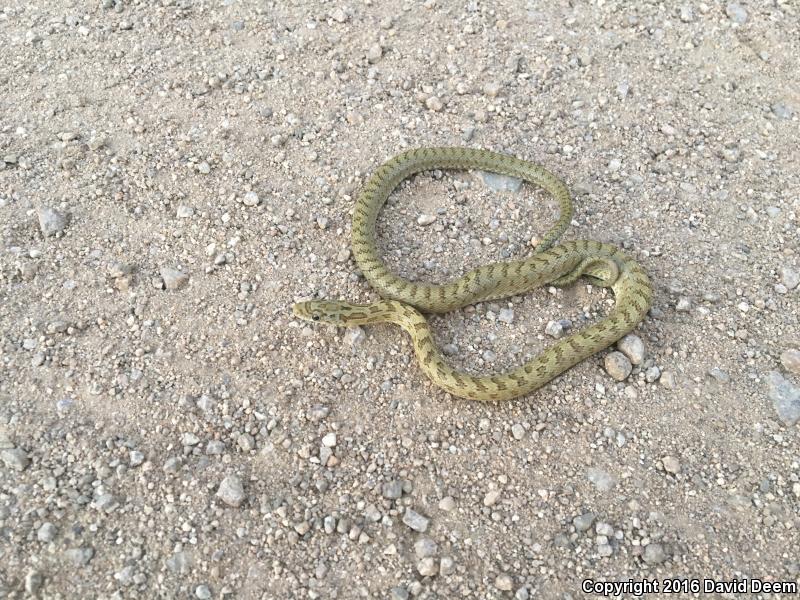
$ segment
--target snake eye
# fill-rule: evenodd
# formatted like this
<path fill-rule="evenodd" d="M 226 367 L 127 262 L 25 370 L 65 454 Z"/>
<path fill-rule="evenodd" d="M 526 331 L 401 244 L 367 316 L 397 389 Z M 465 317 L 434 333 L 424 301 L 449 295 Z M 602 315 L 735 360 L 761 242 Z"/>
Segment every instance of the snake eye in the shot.
<path fill-rule="evenodd" d="M 319 321 L 320 317 L 318 314 L 314 314 L 313 316 L 312 314 L 312 320 L 315 321 Z"/>

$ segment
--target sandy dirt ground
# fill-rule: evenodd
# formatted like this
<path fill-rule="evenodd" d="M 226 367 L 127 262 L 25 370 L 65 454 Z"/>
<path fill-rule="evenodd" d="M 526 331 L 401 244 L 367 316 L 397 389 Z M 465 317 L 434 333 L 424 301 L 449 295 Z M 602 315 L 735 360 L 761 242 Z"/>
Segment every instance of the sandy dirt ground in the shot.
<path fill-rule="evenodd" d="M 0 12 L 0 598 L 477 598 L 597 598 L 598 582 L 648 582 L 653 599 L 675 578 L 683 596 L 743 598 L 736 592 L 693 593 L 701 579 L 787 582 L 762 598 L 787 598 L 799 579 L 800 438 L 800 149 L 800 7 L 792 0 L 724 2 L 443 0 L 296 2 L 225 0 L 4 1 Z M 350 254 L 350 218 L 355 196 L 376 166 L 407 147 L 461 145 L 506 152 L 544 165 L 566 181 L 575 198 L 575 218 L 564 239 L 591 238 L 621 246 L 650 273 L 656 292 L 653 308 L 609 368 L 604 350 L 525 398 L 493 406 L 455 399 L 430 384 L 417 366 L 406 334 L 386 324 L 350 331 L 311 326 L 292 317 L 291 303 L 306 298 L 376 299 Z M 381 248 L 391 269 L 416 280 L 443 282 L 484 263 L 528 256 L 556 213 L 551 199 L 536 188 L 471 172 L 444 171 L 412 177 L 391 196 L 378 224 Z M 606 314 L 614 296 L 583 283 L 470 307 L 432 319 L 438 341 L 454 365 L 473 373 L 500 372 L 537 354 L 566 324 L 575 329 Z"/>

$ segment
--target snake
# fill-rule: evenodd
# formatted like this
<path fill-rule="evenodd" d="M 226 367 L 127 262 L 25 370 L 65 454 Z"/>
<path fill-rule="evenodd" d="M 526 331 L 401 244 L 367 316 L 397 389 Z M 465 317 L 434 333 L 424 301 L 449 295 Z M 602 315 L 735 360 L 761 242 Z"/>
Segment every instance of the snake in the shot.
<path fill-rule="evenodd" d="M 580 362 L 618 341 L 644 319 L 653 301 L 653 289 L 647 274 L 639 264 L 614 245 L 592 240 L 576 240 L 555 244 L 571 222 L 573 211 L 571 196 L 565 183 L 543 166 L 505 154 L 488 150 L 463 147 L 422 147 L 404 151 L 381 165 L 366 182 L 354 205 L 351 232 L 353 257 L 363 277 L 383 299 L 369 304 L 356 304 L 337 300 L 317 299 L 298 302 L 292 305 L 293 314 L 299 319 L 343 327 L 389 323 L 399 326 L 409 334 L 420 367 L 432 382 L 454 396 L 477 401 L 504 401 L 531 393 Z M 473 269 L 455 280 L 442 284 L 418 283 L 399 276 L 391 271 L 380 256 L 376 238 L 376 224 L 379 212 L 392 192 L 404 179 L 423 171 L 472 169 L 515 177 L 540 187 L 554 197 L 559 207 L 559 218 L 545 233 L 529 258 L 491 263 Z M 583 277 L 596 286 L 610 288 L 616 300 L 605 318 L 558 340 L 521 366 L 506 372 L 477 376 L 453 368 L 443 358 L 424 313 L 445 313 L 476 303 L 521 295 L 543 285 L 564 287 Z"/>

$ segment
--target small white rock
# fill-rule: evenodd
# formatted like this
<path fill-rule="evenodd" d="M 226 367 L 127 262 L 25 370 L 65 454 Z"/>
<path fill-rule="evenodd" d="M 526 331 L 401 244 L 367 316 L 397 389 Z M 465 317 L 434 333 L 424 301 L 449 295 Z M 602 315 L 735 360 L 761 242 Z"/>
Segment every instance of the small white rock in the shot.
<path fill-rule="evenodd" d="M 645 356 L 645 347 L 643 341 L 636 335 L 632 334 L 628 334 L 620 340 L 617 344 L 618 349 L 628 358 L 633 365 L 641 364 Z"/>
<path fill-rule="evenodd" d="M 337 436 L 335 432 L 330 432 L 325 435 L 322 439 L 322 443 L 324 447 L 332 448 L 336 446 L 337 442 Z"/>

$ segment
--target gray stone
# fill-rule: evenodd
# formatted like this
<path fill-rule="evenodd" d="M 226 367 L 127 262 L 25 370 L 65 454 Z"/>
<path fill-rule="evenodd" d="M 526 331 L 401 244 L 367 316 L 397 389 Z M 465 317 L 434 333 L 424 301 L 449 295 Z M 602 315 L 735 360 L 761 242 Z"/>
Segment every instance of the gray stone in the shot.
<path fill-rule="evenodd" d="M 796 288 L 800 283 L 800 273 L 796 271 L 789 267 L 785 266 L 781 268 L 781 281 L 785 287 L 789 290 Z"/>
<path fill-rule="evenodd" d="M 632 334 L 628 334 L 620 340 L 617 344 L 618 349 L 628 358 L 633 365 L 641 364 L 645 356 L 645 347 L 643 341 L 636 335 Z"/>
<path fill-rule="evenodd" d="M 410 508 L 406 508 L 402 518 L 403 523 L 412 529 L 421 533 L 426 532 L 429 525 L 429 519 Z"/>
<path fill-rule="evenodd" d="M 800 388 L 798 388 L 776 371 L 771 371 L 768 376 L 768 397 L 772 401 L 779 418 L 787 426 L 793 426 L 800 418 Z"/>
<path fill-rule="evenodd" d="M 40 229 L 44 237 L 49 237 L 54 236 L 63 231 L 67 224 L 67 217 L 63 214 L 55 209 L 48 207 L 39 207 L 37 211 L 38 218 Z"/>
<path fill-rule="evenodd" d="M 588 530 L 591 526 L 596 516 L 591 512 L 587 512 L 573 518 L 573 524 L 577 532 L 582 532 Z"/>
<path fill-rule="evenodd" d="M 647 564 L 659 564 L 666 560 L 667 555 L 661 543 L 650 543 L 644 548 L 643 559 Z"/>
<path fill-rule="evenodd" d="M 137 450 L 131 450 L 129 454 L 129 462 L 130 466 L 137 466 L 141 465 L 144 461 L 145 457 L 143 453 Z"/>
<path fill-rule="evenodd" d="M 595 467 L 591 467 L 587 469 L 586 474 L 589 481 L 601 492 L 608 492 L 616 485 L 617 481 L 615 477 L 606 471 Z"/>
<path fill-rule="evenodd" d="M 512 591 L 514 585 L 513 580 L 511 576 L 505 573 L 500 573 L 496 578 L 494 584 L 496 588 L 502 591 Z"/>
<path fill-rule="evenodd" d="M 780 359 L 782 364 L 786 370 L 792 373 L 800 375 L 800 350 L 796 349 L 788 349 L 781 354 Z"/>
<path fill-rule="evenodd" d="M 607 373 L 614 379 L 618 381 L 623 381 L 629 376 L 632 370 L 632 365 L 628 358 L 620 352 L 615 351 L 606 355 L 604 363 Z"/>
<path fill-rule="evenodd" d="M 27 453 L 22 448 L 0 449 L 0 458 L 7 468 L 19 471 L 24 471 L 30 463 Z"/>
<path fill-rule="evenodd" d="M 206 446 L 206 455 L 220 455 L 224 453 L 225 449 L 225 444 L 220 440 L 210 440 Z"/>
<path fill-rule="evenodd" d="M 483 171 L 478 171 L 482 181 L 486 187 L 495 191 L 504 192 L 518 192 L 521 188 L 522 184 L 522 180 L 519 178 Z"/>
<path fill-rule="evenodd" d="M 64 556 L 65 560 L 76 567 L 81 567 L 85 566 L 90 562 L 94 555 L 94 549 L 90 547 L 81 547 L 77 548 L 72 548 L 65 551 Z"/>
<path fill-rule="evenodd" d="M 437 551 L 437 545 L 435 541 L 428 537 L 421 537 L 414 543 L 414 550 L 417 557 L 421 559 L 422 558 L 430 557 L 435 555 Z"/>
<path fill-rule="evenodd" d="M 517 440 L 522 440 L 525 436 L 526 431 L 523 425 L 519 423 L 514 423 L 511 428 L 512 436 Z"/>
<path fill-rule="evenodd" d="M 484 498 L 483 502 L 484 506 L 490 507 L 495 505 L 500 498 L 501 494 L 501 490 L 494 489 L 487 492 Z"/>
<path fill-rule="evenodd" d="M 390 595 L 391 600 L 408 600 L 409 596 L 408 590 L 404 587 L 400 586 L 397 586 L 392 588 L 390 592 L 391 596 Z"/>
<path fill-rule="evenodd" d="M 690 312 L 692 305 L 691 299 L 687 297 L 680 297 L 676 304 L 676 312 Z"/>
<path fill-rule="evenodd" d="M 397 499 L 401 497 L 403 489 L 402 486 L 402 482 L 398 480 L 390 480 L 392 481 L 385 482 L 382 486 L 382 494 L 385 498 L 390 499 Z"/>
<path fill-rule="evenodd" d="M 499 311 L 498 316 L 498 320 L 505 323 L 510 324 L 514 321 L 514 313 L 513 309 L 509 308 L 504 308 Z"/>
<path fill-rule="evenodd" d="M 189 281 L 189 275 L 180 270 L 169 267 L 162 267 L 160 270 L 160 274 L 167 290 L 177 290 L 181 289 L 187 285 Z"/>
<path fill-rule="evenodd" d="M 242 481 L 237 475 L 229 475 L 224 478 L 220 484 L 216 495 L 226 504 L 232 507 L 237 507 L 241 506 L 245 499 L 245 495 Z"/>
<path fill-rule="evenodd" d="M 674 457 L 670 456 L 666 456 L 662 458 L 662 463 L 666 472 L 673 474 L 678 474 L 681 470 L 681 465 L 678 459 Z"/>
<path fill-rule="evenodd" d="M 717 381 L 721 383 L 727 383 L 730 381 L 730 377 L 728 373 L 718 367 L 713 367 L 708 371 L 708 375 Z"/>
<path fill-rule="evenodd" d="M 748 13 L 742 5 L 736 2 L 730 2 L 726 7 L 726 13 L 729 19 L 735 23 L 741 25 L 746 23 L 748 19 Z"/>
<path fill-rule="evenodd" d="M 455 570 L 455 562 L 453 558 L 449 556 L 445 556 L 440 559 L 439 572 L 440 576 L 446 576 L 452 574 Z"/>
<path fill-rule="evenodd" d="M 257 193 L 253 191 L 249 191 L 244 195 L 243 200 L 243 205 L 250 207 L 256 206 L 260 203 L 260 199 Z"/>
<path fill-rule="evenodd" d="M 428 109 L 437 112 L 441 111 L 444 107 L 443 103 L 438 97 L 434 96 L 430 96 L 430 97 L 426 99 L 425 104 Z"/>
<path fill-rule="evenodd" d="M 37 531 L 37 539 L 42 542 L 47 543 L 53 541 L 57 533 L 57 527 L 53 524 L 49 522 L 45 522 L 45 523 L 41 525 Z"/>
<path fill-rule="evenodd" d="M 779 118 L 787 120 L 792 118 L 793 114 L 792 108 L 781 102 L 772 105 L 771 109 L 774 115 Z"/>
<path fill-rule="evenodd" d="M 181 467 L 183 463 L 182 458 L 178 457 L 169 457 L 164 463 L 163 468 L 164 472 L 171 473 L 176 473 Z"/>
<path fill-rule="evenodd" d="M 212 596 L 211 592 L 208 586 L 204 584 L 200 584 L 195 589 L 195 597 L 201 600 L 209 600 Z"/>
<path fill-rule="evenodd" d="M 661 369 L 657 366 L 653 366 L 648 368 L 645 372 L 645 379 L 648 383 L 652 383 L 656 381 L 660 378 L 661 374 Z"/>
<path fill-rule="evenodd" d="M 44 578 L 42 574 L 35 570 L 29 570 L 25 577 L 24 584 L 25 592 L 32 597 L 37 597 L 44 582 Z"/>
<path fill-rule="evenodd" d="M 425 576 L 432 577 L 438 573 L 438 565 L 436 559 L 433 557 L 427 557 L 418 561 L 417 565 L 417 569 L 421 576 Z"/>
<path fill-rule="evenodd" d="M 178 551 L 165 561 L 167 568 L 173 573 L 179 575 L 185 575 L 189 573 L 194 565 L 193 555 L 185 551 Z"/>

